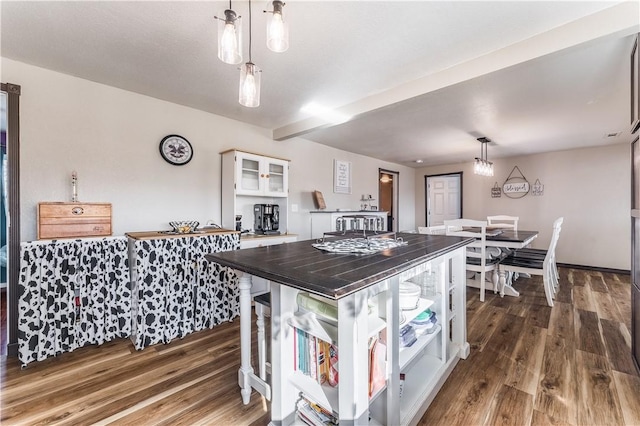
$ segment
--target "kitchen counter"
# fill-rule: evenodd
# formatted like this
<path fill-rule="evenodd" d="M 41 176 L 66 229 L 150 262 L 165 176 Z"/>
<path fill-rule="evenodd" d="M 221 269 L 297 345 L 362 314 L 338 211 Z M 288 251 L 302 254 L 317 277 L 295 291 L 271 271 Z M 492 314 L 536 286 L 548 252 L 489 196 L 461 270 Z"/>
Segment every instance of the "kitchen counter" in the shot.
<path fill-rule="evenodd" d="M 322 210 L 310 211 L 311 214 L 320 213 L 355 213 L 362 214 L 371 213 L 375 214 L 382 213 L 389 213 L 385 211 L 373 210 L 357 210 L 343 209 L 339 209 L 337 210 Z"/>
<path fill-rule="evenodd" d="M 276 239 L 281 238 L 296 237 L 297 239 L 298 234 L 292 234 L 288 233 L 288 234 L 263 235 L 255 234 L 241 234 L 240 239 L 242 240 L 240 241 L 247 240 L 259 240 Z"/>
<path fill-rule="evenodd" d="M 240 232 L 238 231 L 230 230 L 222 228 L 202 228 L 190 233 L 174 233 L 171 231 L 152 231 L 134 232 L 126 233 L 125 235 L 135 240 L 160 239 L 168 238 L 185 237 L 203 236 L 219 234 L 235 234 Z"/>
<path fill-rule="evenodd" d="M 238 279 L 235 273 L 227 268 L 208 261 L 205 254 L 239 249 L 239 232 L 217 228 L 208 228 L 198 232 L 186 234 L 168 234 L 164 232 L 138 232 L 128 233 L 129 243 L 129 260 L 132 302 L 131 314 L 132 322 L 131 339 L 137 350 L 159 343 L 169 343 L 172 339 L 182 338 L 193 332 L 212 327 L 231 320 L 239 314 L 237 283 Z"/>
<path fill-rule="evenodd" d="M 207 254 L 206 258 L 211 261 L 266 279 L 333 299 L 338 299 L 447 252 L 466 245 L 475 240 L 467 238 L 417 234 L 398 233 L 397 236 L 403 238 L 407 245 L 369 255 L 340 254 L 323 252 L 313 247 L 314 239 L 251 249 Z"/>

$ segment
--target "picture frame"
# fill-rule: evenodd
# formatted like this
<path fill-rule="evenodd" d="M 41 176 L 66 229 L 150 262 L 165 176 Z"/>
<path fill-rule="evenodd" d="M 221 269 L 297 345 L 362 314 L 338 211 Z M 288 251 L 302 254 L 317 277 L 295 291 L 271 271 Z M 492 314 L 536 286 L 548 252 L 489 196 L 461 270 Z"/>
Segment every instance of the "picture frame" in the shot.
<path fill-rule="evenodd" d="M 315 190 L 317 191 L 313 191 L 313 195 L 314 203 L 317 209 L 322 210 L 326 209 L 326 205 L 322 192 Z"/>
<path fill-rule="evenodd" d="M 345 194 L 351 194 L 352 190 L 351 183 L 351 162 L 338 160 L 334 160 L 334 193 Z"/>

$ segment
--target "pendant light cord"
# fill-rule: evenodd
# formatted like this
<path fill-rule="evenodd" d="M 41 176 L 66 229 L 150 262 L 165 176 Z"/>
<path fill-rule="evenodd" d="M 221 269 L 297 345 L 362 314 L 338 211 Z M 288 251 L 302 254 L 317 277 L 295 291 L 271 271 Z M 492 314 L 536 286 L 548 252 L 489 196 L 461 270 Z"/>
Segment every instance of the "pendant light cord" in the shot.
<path fill-rule="evenodd" d="M 252 45 L 252 21 L 251 4 L 251 0 L 249 0 L 249 62 L 252 63 L 251 47 Z"/>

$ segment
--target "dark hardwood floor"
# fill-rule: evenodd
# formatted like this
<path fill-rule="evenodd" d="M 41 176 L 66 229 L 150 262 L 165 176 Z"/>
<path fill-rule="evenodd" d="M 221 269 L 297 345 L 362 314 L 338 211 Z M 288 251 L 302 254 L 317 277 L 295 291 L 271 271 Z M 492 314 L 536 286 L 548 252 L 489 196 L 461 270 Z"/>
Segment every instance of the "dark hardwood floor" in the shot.
<path fill-rule="evenodd" d="M 485 303 L 480 302 L 475 288 L 467 291 L 468 340 L 472 347 L 469 359 L 461 360 L 421 421 L 419 425 L 640 425 L 640 380 L 630 357 L 630 276 L 561 268 L 561 288 L 553 308 L 547 306 L 539 277 L 519 280 L 515 287 L 522 293 L 520 298 L 501 298 L 488 293 Z M 0 422 L 4 425 L 30 424 L 240 425 L 266 425 L 269 418 L 268 404 L 254 391 L 249 406 L 242 405 L 237 380 L 239 361 L 239 320 L 164 345 L 158 345 L 136 352 L 128 340 L 113 341 L 99 347 L 88 347 L 20 369 L 16 358 L 0 359 L 1 401 Z"/>

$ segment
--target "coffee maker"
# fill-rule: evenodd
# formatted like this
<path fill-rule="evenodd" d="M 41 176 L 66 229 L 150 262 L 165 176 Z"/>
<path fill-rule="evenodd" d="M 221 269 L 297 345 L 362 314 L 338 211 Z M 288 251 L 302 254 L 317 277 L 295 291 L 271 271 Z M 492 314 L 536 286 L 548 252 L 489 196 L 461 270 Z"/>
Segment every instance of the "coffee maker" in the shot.
<path fill-rule="evenodd" d="M 279 205 L 275 204 L 254 204 L 254 231 L 256 234 L 267 235 L 275 235 L 280 234 L 279 230 Z"/>

